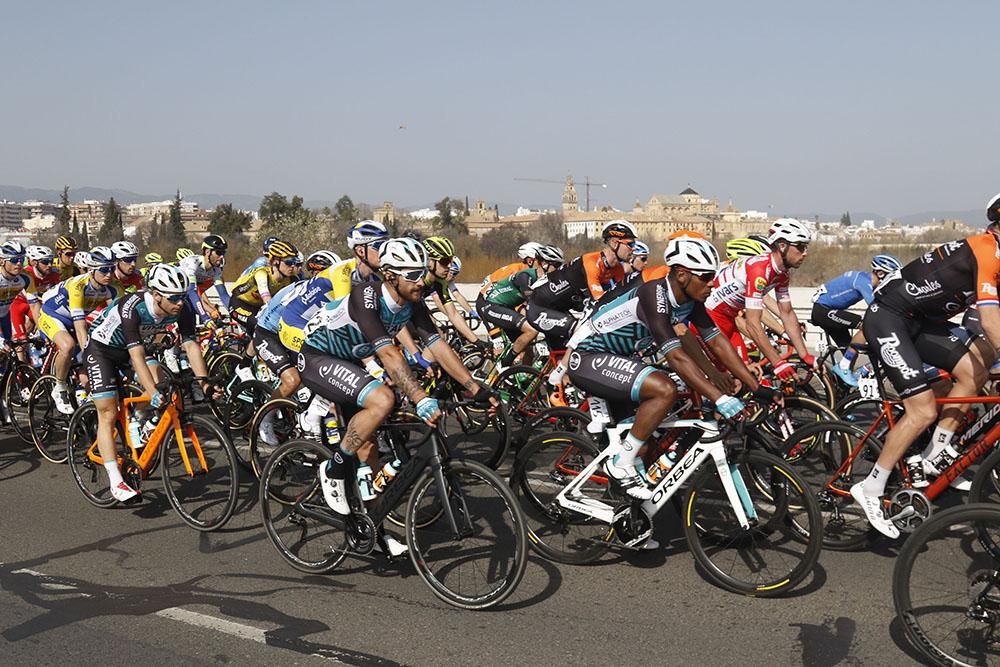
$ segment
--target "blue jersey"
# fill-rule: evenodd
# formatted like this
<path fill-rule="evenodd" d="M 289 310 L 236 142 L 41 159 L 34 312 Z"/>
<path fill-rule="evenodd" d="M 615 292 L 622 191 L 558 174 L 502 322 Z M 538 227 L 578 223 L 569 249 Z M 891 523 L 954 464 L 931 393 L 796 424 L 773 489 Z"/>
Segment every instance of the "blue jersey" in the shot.
<path fill-rule="evenodd" d="M 257 313 L 257 325 L 272 333 L 278 334 L 284 310 L 290 302 L 305 292 L 308 286 L 308 281 L 299 281 L 286 286 L 279 290 Z"/>
<path fill-rule="evenodd" d="M 849 271 L 831 280 L 819 288 L 812 298 L 815 303 L 830 309 L 840 309 L 849 308 L 863 299 L 866 304 L 871 304 L 874 299 L 871 274 L 867 272 L 855 271 Z"/>

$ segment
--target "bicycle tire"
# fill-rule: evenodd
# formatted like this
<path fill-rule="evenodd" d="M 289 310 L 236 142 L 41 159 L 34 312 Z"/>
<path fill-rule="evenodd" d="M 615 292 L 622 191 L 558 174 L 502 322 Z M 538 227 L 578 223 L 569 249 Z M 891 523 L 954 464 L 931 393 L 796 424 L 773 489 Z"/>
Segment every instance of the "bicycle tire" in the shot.
<path fill-rule="evenodd" d="M 212 356 L 214 357 L 207 362 L 208 375 L 213 377 L 232 378 L 235 374 L 236 366 L 243 360 L 243 355 L 235 352 L 225 351 Z M 209 400 L 209 407 L 222 424 L 226 424 L 226 416 L 225 414 L 226 402 L 221 400 Z"/>
<path fill-rule="evenodd" d="M 318 480 L 318 465 L 324 465 L 333 453 L 326 447 L 310 440 L 292 440 L 279 447 L 268 460 L 264 468 L 259 488 L 259 499 L 265 531 L 282 558 L 294 568 L 305 573 L 318 574 L 330 572 L 342 562 L 348 553 L 346 523 L 342 518 L 340 527 L 331 526 L 299 513 L 298 508 L 305 504 L 329 514 L 334 521 L 338 518 L 326 505 Z"/>
<path fill-rule="evenodd" d="M 7 376 L 4 385 L 4 391 L 3 400 L 8 410 L 12 425 L 22 441 L 33 444 L 34 440 L 31 433 L 29 416 L 30 396 L 33 385 L 40 377 L 40 373 L 31 364 L 17 363 Z"/>
<path fill-rule="evenodd" d="M 542 376 L 540 369 L 525 365 L 517 365 L 506 369 L 495 379 L 491 387 L 500 397 L 501 402 L 506 403 L 510 416 L 519 421 L 527 421 L 533 418 L 539 413 L 549 407 L 548 392 L 545 380 Z"/>
<path fill-rule="evenodd" d="M 190 425 L 181 426 L 184 443 L 178 443 L 175 429 L 169 429 L 162 444 L 162 474 L 164 489 L 170 504 L 186 524 L 199 531 L 206 532 L 222 528 L 231 517 L 235 509 L 239 493 L 239 475 L 235 451 L 222 426 L 212 419 L 203 415 L 190 415 Z M 185 448 L 192 470 L 191 474 L 187 473 L 181 452 L 181 446 Z M 200 453 L 189 440 L 193 434 L 197 436 Z M 203 456 L 207 469 L 199 463 Z"/>
<path fill-rule="evenodd" d="M 747 451 L 736 464 L 744 479 L 769 475 L 771 483 L 768 495 L 761 494 L 754 484 L 745 485 L 759 521 L 748 530 L 744 530 L 737 521 L 714 464 L 703 468 L 696 476 L 684 500 L 683 526 L 690 550 L 700 568 L 711 582 L 728 591 L 756 597 L 774 597 L 789 592 L 814 570 L 822 548 L 822 519 L 817 501 L 806 483 L 788 463 L 775 456 L 757 451 Z M 781 554 L 775 566 L 765 564 L 764 555 L 769 551 Z M 734 569 L 745 565 L 746 573 L 735 574 Z M 785 567 L 787 562 L 795 562 L 790 568 Z"/>
<path fill-rule="evenodd" d="M 502 602 L 516 589 L 523 576 L 527 562 L 527 539 L 524 520 L 513 494 L 497 473 L 480 463 L 462 459 L 451 459 L 443 463 L 441 472 L 447 488 L 441 488 L 432 470 L 427 470 L 412 489 L 406 512 L 406 534 L 411 560 L 419 575 L 438 598 L 456 607 L 473 610 L 486 609 Z M 420 526 L 417 517 L 425 500 L 446 510 L 446 504 L 451 507 L 461 532 L 457 536 L 451 529 L 447 511 L 440 512 L 436 521 Z M 474 585 L 475 591 L 457 590 L 457 586 L 466 584 L 479 573 L 489 579 Z M 463 549 L 471 541 L 477 542 L 472 550 Z M 493 538 L 486 538 L 489 531 L 498 532 Z M 488 489 L 488 499 L 479 497 Z M 501 519 L 505 516 L 509 519 L 510 525 Z"/>
<path fill-rule="evenodd" d="M 34 445 L 44 459 L 57 464 L 65 463 L 67 459 L 66 437 L 68 430 L 61 432 L 58 427 L 68 424 L 72 417 L 64 415 L 58 411 L 51 396 L 51 392 L 57 380 L 53 375 L 43 375 L 34 384 L 29 395 L 28 412 L 29 417 L 28 425 Z"/>
<path fill-rule="evenodd" d="M 446 412 L 444 425 L 452 455 L 481 463 L 492 469 L 496 470 L 504 460 L 509 450 L 512 436 L 506 405 L 500 402 L 492 416 L 484 409 L 477 409 L 470 406 L 461 406 Z M 458 429 L 451 428 L 454 424 Z"/>
<path fill-rule="evenodd" d="M 511 474 L 510 486 L 525 518 L 531 548 L 548 560 L 569 564 L 583 564 L 595 561 L 608 549 L 611 532 L 610 526 L 593 518 L 563 508 L 556 503 L 556 496 L 571 480 L 600 454 L 601 450 L 590 438 L 571 432 L 556 432 L 537 436 L 529 440 L 519 453 Z M 602 501 L 606 499 L 607 481 L 595 475 L 581 490 L 589 498 Z"/>
<path fill-rule="evenodd" d="M 932 665 L 1000 664 L 1000 647 L 990 635 L 990 628 L 996 624 L 1000 594 L 996 586 L 998 561 L 988 550 L 977 550 L 974 535 L 988 530 L 1000 537 L 1000 506 L 980 503 L 954 507 L 940 512 L 918 527 L 902 546 L 895 563 L 892 580 L 894 606 L 909 641 Z M 948 617 L 937 627 L 937 616 Z"/>
<path fill-rule="evenodd" d="M 117 502 L 110 492 L 107 474 L 102 463 L 94 462 L 86 455 L 96 440 L 97 428 L 97 411 L 94 403 L 89 403 L 76 410 L 70 420 L 65 442 L 69 466 L 74 480 L 88 501 L 95 506 L 102 508 L 110 507 Z M 121 440 L 121 434 L 117 434 L 118 439 Z"/>
<path fill-rule="evenodd" d="M 796 372 L 796 388 L 807 396 L 823 402 L 832 409 L 837 401 L 836 391 L 825 369 L 817 371 L 803 362 L 798 362 L 794 364 Z"/>
<path fill-rule="evenodd" d="M 298 422 L 298 417 L 300 410 L 300 406 L 295 400 L 284 398 L 276 398 L 266 402 L 257 410 L 250 425 L 248 436 L 248 452 L 247 457 L 254 475 L 260 480 L 267 460 L 282 443 L 292 440 L 303 439 L 303 434 Z M 259 435 L 260 423 L 267 414 L 273 411 L 277 412 L 274 422 L 274 429 L 279 441 L 279 445 L 273 446 L 263 443 Z"/>

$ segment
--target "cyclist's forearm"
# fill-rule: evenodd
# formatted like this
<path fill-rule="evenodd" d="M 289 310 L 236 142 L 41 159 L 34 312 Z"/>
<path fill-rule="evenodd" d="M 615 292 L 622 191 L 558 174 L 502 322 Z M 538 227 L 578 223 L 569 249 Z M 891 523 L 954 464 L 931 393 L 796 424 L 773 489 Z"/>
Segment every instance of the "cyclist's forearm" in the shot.
<path fill-rule="evenodd" d="M 801 327 L 797 317 L 789 304 L 788 309 L 782 309 L 781 315 L 782 321 L 785 327 L 785 332 L 795 350 L 801 359 L 809 353 L 803 337 Z"/>
<path fill-rule="evenodd" d="M 444 309 L 449 319 L 458 332 L 467 340 L 471 342 L 476 342 L 478 338 L 467 325 L 463 316 L 459 313 L 454 303 L 450 302 L 444 305 Z"/>
<path fill-rule="evenodd" d="M 728 339 L 719 334 L 709 341 L 708 345 L 721 362 L 734 376 L 740 380 L 747 389 L 754 390 L 758 388 L 758 382 L 756 378 L 743 361 Z"/>
<path fill-rule="evenodd" d="M 711 383 L 701 371 L 693 360 L 685 354 L 682 348 L 676 348 L 666 355 L 670 367 L 693 389 L 714 402 L 723 394 L 715 385 Z"/>
<path fill-rule="evenodd" d="M 394 346 L 388 345 L 380 349 L 376 354 L 381 364 L 392 380 L 402 393 L 415 403 L 428 396 L 411 372 L 401 352 Z"/>
<path fill-rule="evenodd" d="M 412 355 L 416 356 L 420 351 L 408 329 L 404 327 L 404 328 L 400 330 L 396 336 L 396 338 L 406 351 Z"/>
<path fill-rule="evenodd" d="M 468 370 L 453 349 L 443 339 L 439 339 L 430 346 L 430 350 L 434 353 L 434 357 L 447 374 L 471 391 L 476 391 L 478 387 Z"/>
<path fill-rule="evenodd" d="M 207 365 L 202 354 L 201 348 L 198 343 L 192 340 L 187 340 L 181 344 L 187 356 L 190 366 L 196 377 L 207 377 L 208 373 Z"/>
<path fill-rule="evenodd" d="M 749 311 L 748 309 L 746 320 L 747 331 L 749 336 L 762 355 L 763 354 L 772 365 L 778 365 L 781 361 L 780 356 L 771 344 L 767 337 L 761 321 L 761 311 Z"/>
<path fill-rule="evenodd" d="M 82 319 L 74 321 L 74 330 L 76 334 L 77 343 L 80 349 L 85 349 L 89 340 L 88 329 L 86 321 Z"/>

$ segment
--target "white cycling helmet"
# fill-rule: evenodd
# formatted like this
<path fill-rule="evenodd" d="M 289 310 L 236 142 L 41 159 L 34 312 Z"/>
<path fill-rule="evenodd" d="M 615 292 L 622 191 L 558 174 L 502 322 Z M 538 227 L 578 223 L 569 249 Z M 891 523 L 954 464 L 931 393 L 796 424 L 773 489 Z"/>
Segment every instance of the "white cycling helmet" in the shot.
<path fill-rule="evenodd" d="M 18 260 L 23 260 L 25 253 L 25 247 L 19 242 L 15 240 L 10 240 L 0 245 L 0 259 L 11 261 Z"/>
<path fill-rule="evenodd" d="M 457 256 L 453 256 L 451 264 L 449 266 L 449 271 L 453 277 L 457 277 L 460 273 L 462 268 L 462 262 Z"/>
<path fill-rule="evenodd" d="M 664 251 L 664 261 L 667 266 L 676 266 L 685 268 L 697 273 L 712 272 L 718 272 L 721 262 L 719 254 L 715 247 L 708 240 L 686 237 L 682 237 L 671 240 Z"/>
<path fill-rule="evenodd" d="M 33 261 L 48 259 L 52 259 L 54 255 L 52 249 L 46 246 L 36 245 L 29 245 L 26 250 L 26 254 L 29 259 Z"/>
<path fill-rule="evenodd" d="M 355 224 L 348 233 L 347 238 L 347 246 L 352 249 L 359 245 L 364 245 L 388 239 L 389 234 L 384 224 L 373 220 L 364 220 Z"/>
<path fill-rule="evenodd" d="M 647 244 L 637 240 L 634 245 L 633 251 L 632 253 L 633 257 L 648 257 L 650 254 L 650 249 Z"/>
<path fill-rule="evenodd" d="M 146 277 L 146 287 L 165 295 L 174 295 L 187 293 L 190 283 L 189 278 L 185 271 L 179 267 L 170 264 L 162 263 L 152 267 Z"/>
<path fill-rule="evenodd" d="M 768 244 L 773 246 L 776 242 L 783 241 L 789 243 L 810 243 L 813 239 L 813 234 L 811 228 L 805 223 L 795 219 L 789 218 L 782 218 L 777 220 L 771 225 L 768 237 Z"/>
<path fill-rule="evenodd" d="M 623 219 L 609 221 L 602 227 L 602 240 L 606 242 L 612 239 L 618 239 L 622 240 L 633 239 L 637 239 L 638 235 L 636 229 L 633 224 Z"/>
<path fill-rule="evenodd" d="M 537 252 L 537 258 L 541 261 L 549 263 L 564 263 L 564 254 L 562 250 L 555 246 L 550 246 L 546 245 L 539 248 Z"/>
<path fill-rule="evenodd" d="M 139 252 L 137 246 L 129 241 L 122 240 L 117 242 L 116 242 L 111 246 L 112 254 L 117 261 L 128 257 L 137 258 Z"/>
<path fill-rule="evenodd" d="M 78 257 L 82 254 L 86 255 L 84 260 L 86 268 L 93 269 L 114 265 L 116 260 L 111 249 L 105 246 L 92 247 L 89 253 L 78 253 Z"/>
<path fill-rule="evenodd" d="M 427 265 L 426 254 L 422 244 L 414 239 L 406 237 L 390 239 L 382 245 L 379 251 L 380 268 L 389 271 L 408 271 L 416 269 L 426 269 Z"/>
<path fill-rule="evenodd" d="M 73 259 L 74 265 L 81 269 L 86 270 L 90 270 L 89 261 L 89 252 L 82 250 L 78 250 L 75 255 Z"/>
<path fill-rule="evenodd" d="M 519 258 L 523 260 L 537 258 L 538 249 L 543 245 L 536 242 L 527 242 L 519 247 L 517 253 Z"/>

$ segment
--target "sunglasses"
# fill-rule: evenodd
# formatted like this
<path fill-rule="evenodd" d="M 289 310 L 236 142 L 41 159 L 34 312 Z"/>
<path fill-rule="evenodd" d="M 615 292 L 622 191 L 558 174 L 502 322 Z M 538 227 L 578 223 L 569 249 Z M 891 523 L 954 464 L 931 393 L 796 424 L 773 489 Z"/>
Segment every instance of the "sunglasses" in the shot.
<path fill-rule="evenodd" d="M 160 296 L 165 299 L 174 304 L 179 304 L 183 302 L 187 295 L 183 294 L 168 295 L 160 293 Z"/>
<path fill-rule="evenodd" d="M 303 262 L 299 260 L 295 259 L 286 259 L 282 261 L 285 265 L 291 267 L 302 266 Z"/>
<path fill-rule="evenodd" d="M 701 281 L 705 283 L 713 282 L 716 276 L 716 272 L 712 272 L 696 273 L 698 272 L 689 272 Z"/>
<path fill-rule="evenodd" d="M 17 256 L 9 258 L 8 257 L 5 261 L 16 264 L 23 264 L 24 258 L 23 254 L 22 256 Z"/>
<path fill-rule="evenodd" d="M 110 274 L 115 270 L 115 266 L 104 266 L 93 269 L 97 272 L 105 275 Z"/>
<path fill-rule="evenodd" d="M 52 258 L 43 258 L 45 259 L 41 259 L 37 260 L 37 264 L 50 265 L 54 262 Z"/>
<path fill-rule="evenodd" d="M 800 252 L 807 252 L 809 244 L 800 242 L 798 243 L 791 243 L 792 247 L 796 248 Z"/>
<path fill-rule="evenodd" d="M 221 257 L 226 255 L 227 251 L 228 250 L 217 250 L 213 249 L 213 251 L 216 255 Z"/>
<path fill-rule="evenodd" d="M 65 250 L 60 252 L 60 254 L 72 257 L 76 255 L 77 253 L 76 251 L 72 250 Z"/>
<path fill-rule="evenodd" d="M 129 256 L 121 258 L 117 261 L 123 262 L 129 264 L 133 264 L 137 262 L 137 256 Z"/>
<path fill-rule="evenodd" d="M 407 271 L 392 271 L 396 275 L 409 282 L 414 283 L 419 283 L 424 279 L 427 273 L 426 269 L 414 269 Z"/>

